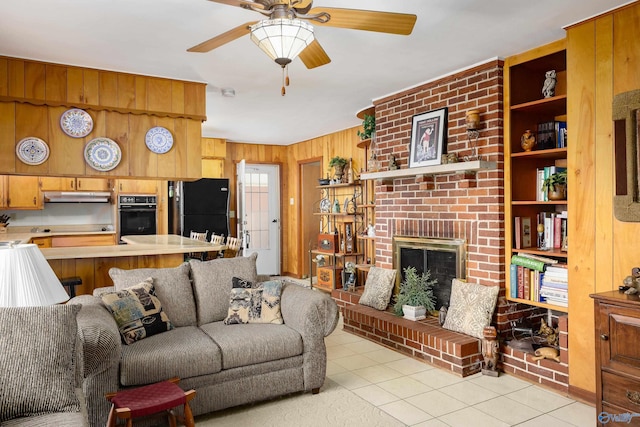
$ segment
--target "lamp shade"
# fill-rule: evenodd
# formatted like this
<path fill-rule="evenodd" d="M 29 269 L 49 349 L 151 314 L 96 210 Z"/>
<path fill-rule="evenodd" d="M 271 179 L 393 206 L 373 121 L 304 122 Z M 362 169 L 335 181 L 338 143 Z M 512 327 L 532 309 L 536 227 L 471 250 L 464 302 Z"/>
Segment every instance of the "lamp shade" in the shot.
<path fill-rule="evenodd" d="M 310 24 L 298 19 L 277 18 L 273 19 L 263 20 L 251 26 L 251 40 L 270 57 L 277 63 L 283 67 L 289 63 L 298 56 L 300 52 L 310 44 L 314 39 L 313 28 Z"/>
<path fill-rule="evenodd" d="M 42 306 L 65 302 L 70 298 L 42 253 L 35 244 L 18 244 L 12 245 L 0 246 L 0 307 Z"/>

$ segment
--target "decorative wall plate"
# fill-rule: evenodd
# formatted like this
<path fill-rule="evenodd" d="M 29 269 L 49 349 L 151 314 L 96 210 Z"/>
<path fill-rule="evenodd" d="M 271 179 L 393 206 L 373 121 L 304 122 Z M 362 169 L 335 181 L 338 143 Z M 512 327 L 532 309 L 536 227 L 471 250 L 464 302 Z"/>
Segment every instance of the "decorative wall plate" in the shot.
<path fill-rule="evenodd" d="M 120 163 L 122 156 L 121 150 L 117 143 L 109 138 L 100 137 L 93 139 L 86 144 L 84 152 L 85 161 L 94 169 L 100 171 L 109 171 L 115 168 Z"/>
<path fill-rule="evenodd" d="M 49 147 L 42 139 L 35 137 L 26 137 L 19 141 L 16 147 L 16 153 L 18 158 L 24 163 L 30 165 L 37 165 L 41 164 L 49 158 Z"/>
<path fill-rule="evenodd" d="M 320 212 L 325 213 L 327 213 L 331 211 L 331 201 L 327 198 L 323 198 L 320 202 L 319 208 L 320 206 Z"/>
<path fill-rule="evenodd" d="M 63 131 L 68 135 L 75 138 L 79 138 L 87 136 L 93 130 L 93 121 L 90 115 L 82 109 L 69 109 L 62 114 L 60 120 L 60 124 Z"/>
<path fill-rule="evenodd" d="M 168 152 L 172 148 L 173 142 L 173 138 L 169 130 L 163 127 L 157 126 L 159 127 L 154 127 L 148 130 L 146 134 L 145 141 L 146 145 L 150 151 L 158 154 L 162 154 Z"/>

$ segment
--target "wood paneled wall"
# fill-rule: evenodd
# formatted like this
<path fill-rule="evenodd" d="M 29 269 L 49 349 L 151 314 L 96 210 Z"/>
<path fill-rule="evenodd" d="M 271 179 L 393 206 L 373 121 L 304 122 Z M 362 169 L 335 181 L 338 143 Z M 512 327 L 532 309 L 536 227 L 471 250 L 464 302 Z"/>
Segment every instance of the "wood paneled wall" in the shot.
<path fill-rule="evenodd" d="M 0 174 L 133 177 L 177 179 L 194 179 L 201 177 L 201 123 L 205 118 L 205 84 L 68 66 L 4 57 L 0 57 L 0 151 L 14 154 L 17 142 L 26 137 L 39 137 L 50 146 L 50 158 L 42 164 L 35 166 L 22 163 L 13 155 L 1 156 L 0 161 Z M 122 162 L 110 172 L 99 172 L 88 166 L 84 159 L 84 145 L 95 137 L 108 137 L 117 142 L 122 151 Z M 63 132 L 59 123 L 61 115 L 70 108 L 81 108 L 90 114 L 94 123 L 93 131 L 85 138 L 72 138 Z M 174 147 L 167 153 L 159 155 L 151 152 L 145 145 L 145 134 L 153 126 L 163 126 L 171 132 L 174 138 Z"/>
<path fill-rule="evenodd" d="M 282 272 L 299 277 L 307 273 L 302 271 L 301 256 L 309 256 L 306 252 L 306 246 L 302 244 L 300 236 L 300 212 L 298 203 L 300 195 L 299 183 L 300 179 L 299 163 L 304 160 L 322 157 L 324 169 L 332 157 L 338 155 L 347 158 L 353 158 L 353 166 L 355 171 L 360 171 L 365 165 L 364 150 L 357 148 L 358 137 L 356 131 L 362 127 L 356 127 L 287 146 L 261 145 L 242 143 L 227 142 L 225 168 L 224 176 L 231 178 L 231 205 L 230 210 L 236 211 L 235 176 L 235 169 L 237 162 L 243 159 L 248 163 L 260 163 L 279 164 L 281 168 L 281 187 L 282 265 Z M 231 227 L 235 236 L 236 223 L 234 218 Z M 294 199 L 294 205 L 290 204 L 290 199 Z M 318 190 L 318 200 L 321 194 Z"/>
<path fill-rule="evenodd" d="M 613 211 L 614 179 L 614 157 L 612 109 L 613 95 L 640 88 L 640 2 L 636 3 L 569 28 L 567 34 L 568 112 L 568 168 L 571 173 L 568 184 L 570 199 L 568 230 L 570 250 L 569 265 L 570 293 L 569 343 L 570 389 L 595 393 L 595 343 L 593 301 L 588 294 L 617 289 L 633 267 L 640 266 L 640 239 L 640 223 L 625 223 L 615 219 Z"/>

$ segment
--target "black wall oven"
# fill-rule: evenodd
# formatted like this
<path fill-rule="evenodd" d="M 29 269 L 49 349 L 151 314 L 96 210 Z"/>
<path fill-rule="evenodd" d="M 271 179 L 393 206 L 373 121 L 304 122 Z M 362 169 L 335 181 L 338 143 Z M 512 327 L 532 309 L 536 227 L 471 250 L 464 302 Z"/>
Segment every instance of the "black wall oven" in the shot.
<path fill-rule="evenodd" d="M 119 243 L 123 243 L 120 239 L 121 236 L 134 235 L 152 235 L 157 234 L 157 200 L 156 196 L 144 195 L 118 195 L 118 201 L 119 223 L 119 236 L 118 234 Z"/>

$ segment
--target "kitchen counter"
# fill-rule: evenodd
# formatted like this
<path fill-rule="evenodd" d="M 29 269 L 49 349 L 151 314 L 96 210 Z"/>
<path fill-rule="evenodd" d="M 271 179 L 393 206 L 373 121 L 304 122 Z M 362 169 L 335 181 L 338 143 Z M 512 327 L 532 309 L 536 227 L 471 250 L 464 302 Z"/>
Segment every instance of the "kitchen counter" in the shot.
<path fill-rule="evenodd" d="M 20 243 L 29 243 L 34 238 L 48 237 L 90 235 L 115 235 L 116 231 L 81 231 L 77 230 L 65 231 L 63 228 L 58 230 L 53 230 L 49 232 L 39 231 L 18 231 L 14 232 L 10 230 L 6 233 L 0 234 L 0 242 L 17 241 Z"/>
<path fill-rule="evenodd" d="M 211 252 L 225 249 L 225 245 L 215 245 L 208 242 L 204 242 L 176 235 L 151 235 L 147 236 L 124 236 L 120 238 L 128 244 L 123 245 L 103 246 L 66 247 L 62 248 L 42 248 L 41 251 L 47 260 L 74 259 L 99 258 L 125 257 L 136 256 L 178 254 L 197 252 Z"/>

